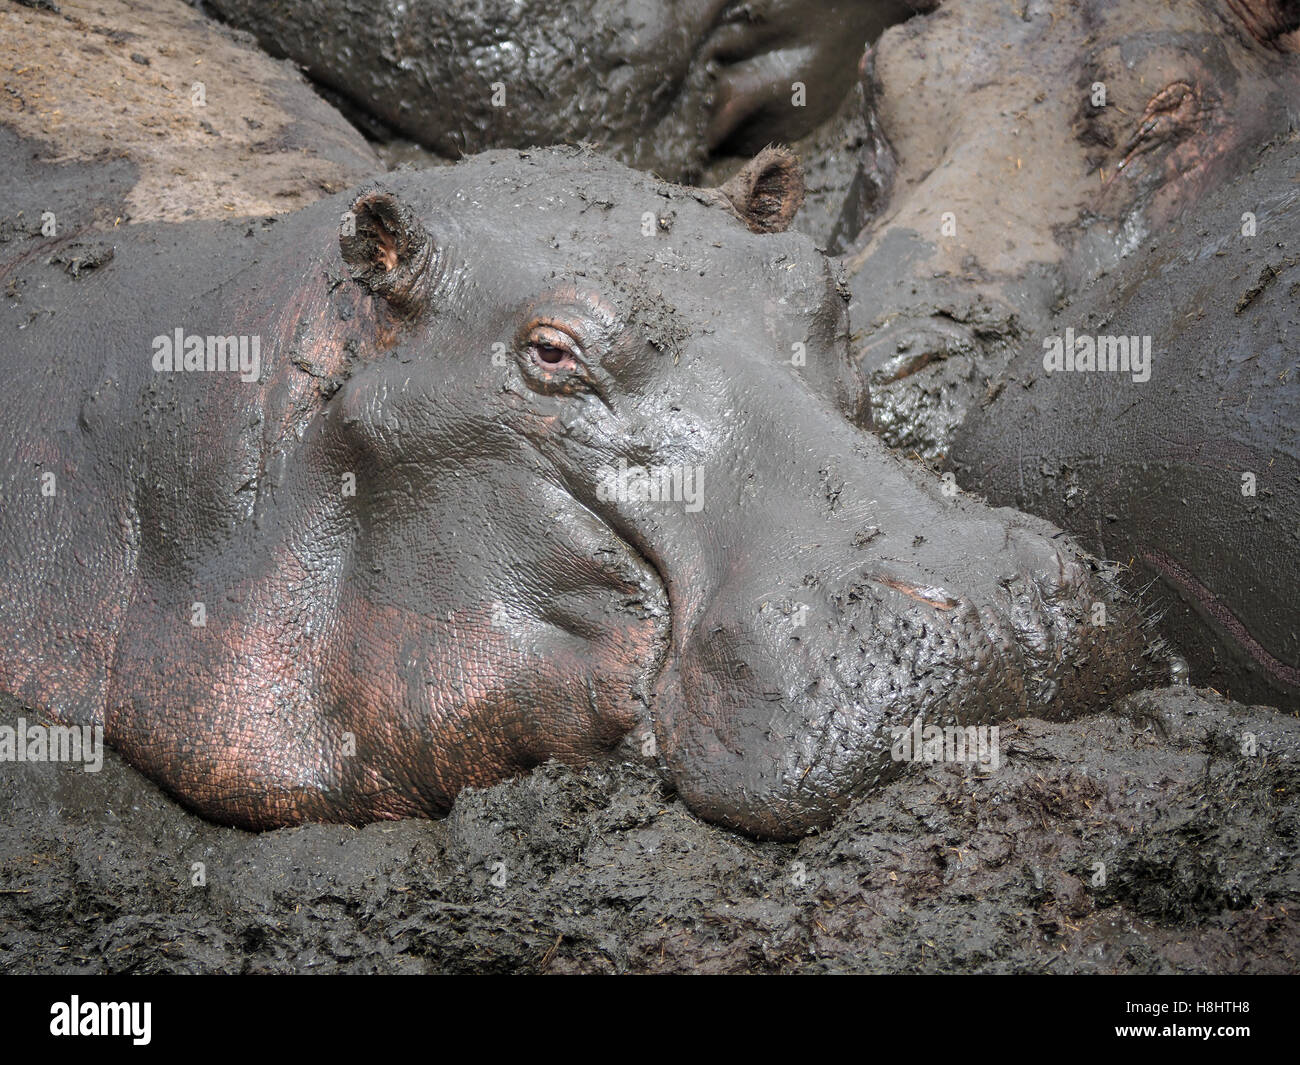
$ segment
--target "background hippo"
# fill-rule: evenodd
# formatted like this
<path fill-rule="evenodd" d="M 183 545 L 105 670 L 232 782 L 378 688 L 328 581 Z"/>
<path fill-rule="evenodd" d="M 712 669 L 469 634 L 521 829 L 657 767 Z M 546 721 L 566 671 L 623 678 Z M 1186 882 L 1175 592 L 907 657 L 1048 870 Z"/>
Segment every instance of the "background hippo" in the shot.
<path fill-rule="evenodd" d="M 1265 202 L 1291 204 L 1295 177 L 1281 161 L 1254 171 L 1262 150 L 1300 125 L 1300 6 L 1205 0 L 1180 4 L 1039 2 L 1019 7 L 952 0 L 935 11 L 885 31 L 864 67 L 864 99 L 873 136 L 864 142 L 854 206 L 867 224 L 844 259 L 854 297 L 857 358 L 871 385 L 876 426 L 886 442 L 931 462 L 944 462 L 967 415 L 998 397 L 976 420 L 954 460 L 960 483 L 1063 524 L 1105 557 L 1135 566 L 1166 631 L 1190 658 L 1196 681 L 1284 705 L 1294 704 L 1297 660 L 1293 535 L 1300 511 L 1286 472 L 1293 462 L 1294 389 L 1289 380 L 1287 305 L 1271 290 L 1249 315 L 1235 313 L 1240 292 L 1284 265 L 1265 240 L 1242 237 L 1243 215 Z M 1143 384 L 1114 375 L 1043 374 L 1043 341 L 1066 331 L 1150 336 L 1156 344 L 1156 379 Z M 1243 499 L 1238 482 L 1223 496 L 1221 476 L 1264 468 L 1262 496 Z M 1061 304 L 1086 287 L 1088 300 L 1055 318 Z M 1205 198 L 1217 190 L 1212 227 Z"/>
<path fill-rule="evenodd" d="M 831 115 L 852 84 L 863 46 L 884 28 L 934 0 L 613 0 L 416 0 L 360 14 L 358 7 L 333 0 L 293 0 L 272 4 L 248 0 L 205 0 L 203 8 L 256 35 L 267 51 L 297 61 L 317 82 L 336 92 L 364 126 L 368 115 L 450 160 L 483 149 L 588 141 L 625 163 L 675 178 L 696 175 L 711 153 L 752 153 L 771 141 L 799 138 Z"/>
<path fill-rule="evenodd" d="M 1232 181 L 1268 140 L 1300 126 L 1300 58 L 1295 52 L 1300 6 L 1263 0 L 1191 0 L 1155 5 L 1143 0 L 1037 0 L 1016 4 L 947 0 L 936 10 L 887 29 L 863 66 L 869 134 L 860 147 L 859 176 L 845 208 L 865 225 L 844 259 L 854 300 L 855 356 L 871 386 L 877 429 L 892 446 L 940 462 L 967 412 L 996 384 L 1024 341 L 1043 337 L 1055 305 L 1150 241 L 1212 189 Z"/>
<path fill-rule="evenodd" d="M 1148 654 L 1138 619 L 1067 540 L 1037 520 L 971 503 L 889 454 L 868 431 L 869 401 L 850 362 L 845 292 L 805 237 L 781 232 L 803 194 L 795 163 L 783 153 L 765 152 L 722 190 L 679 189 L 579 150 L 487 154 L 272 220 L 119 227 L 110 263 L 74 279 L 26 247 L 7 264 L 3 364 L 14 394 L 0 514 L 0 680 L 6 690 L 68 722 L 98 721 L 127 758 L 207 817 L 249 826 L 443 813 L 464 786 L 486 784 L 553 758 L 581 762 L 636 729 L 698 814 L 763 836 L 792 837 L 814 828 L 889 769 L 891 726 L 1078 713 L 1165 672 Z"/>
<path fill-rule="evenodd" d="M 94 224 L 271 214 L 293 210 L 363 181 L 384 166 L 362 135 L 318 96 L 299 71 L 262 53 L 248 37 L 203 17 L 180 0 L 62 0 L 56 5 L 0 4 L 0 144 L 0 242 L 10 227 L 41 229 L 43 212 L 52 212 L 57 236 L 66 237 Z"/>
<path fill-rule="evenodd" d="M 1059 522 L 1104 556 L 1130 563 L 1162 618 L 1162 629 L 1191 658 L 1193 680 L 1241 699 L 1256 699 L 1292 709 L 1300 706 L 1300 384 L 1297 379 L 1300 325 L 1300 143 L 1293 137 L 1267 149 L 1243 179 L 1219 190 L 1132 255 L 1123 269 L 1063 309 L 1043 336 L 1029 341 L 994 396 L 959 434 L 952 459 L 962 484 Z M 1110 371 L 1110 353 L 1119 361 L 1121 339 L 1133 368 L 1133 348 L 1151 346 L 1145 368 Z M 1071 365 L 1048 369 L 1055 337 L 1063 343 L 1074 336 Z M 1094 347 L 1093 371 L 1082 357 L 1090 343 Z"/>

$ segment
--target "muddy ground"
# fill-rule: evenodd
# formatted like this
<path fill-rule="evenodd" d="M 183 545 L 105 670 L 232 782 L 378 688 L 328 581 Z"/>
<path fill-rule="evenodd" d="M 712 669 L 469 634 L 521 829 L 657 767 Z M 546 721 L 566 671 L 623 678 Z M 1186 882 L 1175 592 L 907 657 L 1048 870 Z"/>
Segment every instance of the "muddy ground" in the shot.
<path fill-rule="evenodd" d="M 463 794 L 446 821 L 391 821 L 360 828 L 319 825 L 255 834 L 208 824 L 189 814 L 109 752 L 100 774 L 53 763 L 0 765 L 0 970 L 8 972 L 834 972 L 1271 973 L 1296 971 L 1300 942 L 1300 813 L 1296 781 L 1300 721 L 1265 707 L 1246 708 L 1209 692 L 1177 688 L 1131 696 L 1116 713 L 1068 723 L 1026 720 L 1002 729 L 1000 770 L 987 775 L 957 765 L 917 765 L 880 792 L 864 798 L 829 831 L 795 844 L 758 843 L 697 820 L 644 765 L 616 761 L 579 771 L 551 764 L 522 779 Z M 1243 754 L 1245 734 L 1256 736 L 1256 755 Z M 203 865 L 205 885 L 193 885 L 195 862 Z M 0 724 L 20 713 L 9 701 Z"/>

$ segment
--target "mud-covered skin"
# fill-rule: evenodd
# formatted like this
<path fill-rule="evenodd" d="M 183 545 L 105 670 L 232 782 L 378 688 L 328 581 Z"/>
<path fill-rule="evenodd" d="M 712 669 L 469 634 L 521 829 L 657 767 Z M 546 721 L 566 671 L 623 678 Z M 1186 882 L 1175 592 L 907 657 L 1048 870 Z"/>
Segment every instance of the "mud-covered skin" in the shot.
<path fill-rule="evenodd" d="M 845 260 L 853 296 L 856 354 L 872 388 L 878 430 L 892 445 L 930 461 L 942 460 L 963 417 L 997 381 L 1023 341 L 1042 336 L 1055 304 L 1115 264 L 1236 173 L 1270 137 L 1300 125 L 1300 63 L 1286 34 L 1256 38 L 1241 15 L 1270 9 L 1271 25 L 1300 25 L 1300 10 L 1293 4 L 1211 0 L 1155 5 L 1142 0 L 1035 0 L 1020 5 L 948 0 L 935 11 L 886 30 L 863 66 L 870 116 L 885 140 L 867 141 L 858 186 L 866 195 L 866 228 Z M 1105 86 L 1105 106 L 1093 106 L 1097 85 Z"/>
<path fill-rule="evenodd" d="M 642 725 L 681 796 L 702 816 L 761 835 L 790 838 L 817 826 L 890 770 L 890 725 L 1079 713 L 1158 675 L 1132 611 L 1116 600 L 1098 628 L 1093 605 L 1107 594 L 1085 557 L 1041 521 L 950 496 L 866 431 L 868 400 L 849 358 L 846 298 L 829 265 L 802 235 L 748 231 L 782 223 L 802 191 L 790 158 L 770 152 L 721 192 L 675 188 L 580 151 L 487 154 L 455 167 L 397 176 L 354 201 L 355 232 L 335 233 L 350 198 L 333 198 L 276 221 L 120 227 L 111 261 L 75 279 L 31 250 L 7 267 L 2 362 L 13 396 L 0 514 L 0 680 L 6 690 L 68 722 L 103 720 L 110 743 L 195 809 L 215 819 L 259 828 L 310 819 L 358 821 L 444 812 L 462 787 L 486 784 L 553 758 L 581 762 Z M 155 337 L 258 335 L 262 372 L 255 383 L 228 372 L 154 372 Z M 619 464 L 686 472 L 700 491 L 696 506 L 604 490 Z"/>
<path fill-rule="evenodd" d="M 484 149 L 588 142 L 628 164 L 673 178 L 691 177 L 711 151 L 752 153 L 770 142 L 799 138 L 832 114 L 851 85 L 863 46 L 886 26 L 929 4 L 922 0 L 632 0 L 415 0 L 396 6 L 341 0 L 290 0 L 272 5 L 255 0 L 207 0 L 203 8 L 255 34 L 268 52 L 289 57 L 360 110 L 451 160 Z M 803 106 L 791 106 L 795 81 L 806 86 Z M 496 85 L 503 86 L 504 99 L 493 105 Z"/>
<path fill-rule="evenodd" d="M 47 7 L 0 3 L 0 164 L 0 215 L 6 224 L 39 230 L 44 212 L 53 212 L 58 234 L 73 233 L 95 222 L 168 221 L 283 213 L 358 184 L 384 167 L 363 137 L 317 95 L 297 69 L 264 55 L 247 35 L 213 23 L 179 0 L 65 0 Z M 29 173 L 48 163 L 83 163 L 84 176 L 74 184 L 65 170 L 61 192 Z"/>
<path fill-rule="evenodd" d="M 995 396 L 958 434 L 953 457 L 960 482 L 1000 503 L 1024 508 L 1056 521 L 1104 556 L 1128 562 L 1162 620 L 1162 629 L 1191 660 L 1193 679 L 1234 696 L 1300 708 L 1300 313 L 1300 142 L 1291 140 L 1269 148 L 1239 180 L 1207 196 L 1198 206 L 1134 252 L 1120 270 L 1092 286 L 1053 320 L 1048 333 L 1151 337 L 1150 380 L 1112 372 L 1044 372 L 1042 339 L 1027 343 Z M 1243 235 L 1245 212 L 1254 215 L 1255 235 Z"/>

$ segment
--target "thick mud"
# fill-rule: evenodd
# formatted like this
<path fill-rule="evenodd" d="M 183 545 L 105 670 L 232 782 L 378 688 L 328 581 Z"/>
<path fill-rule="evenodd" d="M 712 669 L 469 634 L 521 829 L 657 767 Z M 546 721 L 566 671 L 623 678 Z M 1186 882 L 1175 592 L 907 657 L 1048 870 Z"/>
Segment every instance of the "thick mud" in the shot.
<path fill-rule="evenodd" d="M 1051 972 L 1056 973 L 1295 972 L 1300 944 L 1300 806 L 1295 783 L 1300 721 L 1265 707 L 1246 708 L 1206 691 L 1174 688 L 1133 695 L 1113 713 L 1064 724 L 1028 719 L 1002 728 L 998 770 L 923 763 L 857 804 L 829 831 L 794 844 L 759 843 L 698 821 L 643 764 L 617 760 L 580 771 L 549 764 L 525 778 L 462 794 L 447 820 L 376 823 L 362 828 L 318 825 L 253 834 L 195 819 L 108 751 L 99 774 L 66 764 L 0 762 L 0 969 L 9 972 Z M 12 724 L 21 712 L 8 702 L 0 724 Z"/>

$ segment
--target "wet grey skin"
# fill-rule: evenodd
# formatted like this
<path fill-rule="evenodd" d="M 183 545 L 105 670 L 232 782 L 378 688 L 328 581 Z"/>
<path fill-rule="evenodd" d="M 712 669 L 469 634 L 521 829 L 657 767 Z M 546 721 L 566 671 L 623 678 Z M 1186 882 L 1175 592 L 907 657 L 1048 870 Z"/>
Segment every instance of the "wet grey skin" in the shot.
<path fill-rule="evenodd" d="M 873 136 L 864 140 L 859 175 L 866 225 L 843 260 L 852 294 L 856 357 L 872 391 L 876 429 L 888 444 L 937 466 L 951 459 L 959 485 L 1059 523 L 1090 549 L 1126 565 L 1160 631 L 1188 658 L 1193 683 L 1291 708 L 1300 696 L 1300 628 L 1296 623 L 1296 475 L 1293 284 L 1287 265 L 1295 232 L 1281 218 L 1294 201 L 1294 164 L 1258 165 L 1300 125 L 1300 5 L 1269 0 L 1195 0 L 1166 6 L 1135 0 L 1041 0 L 1021 6 L 950 0 L 933 12 L 886 30 L 863 64 L 863 103 Z M 1044 374 L 1043 341 L 1070 328 L 1084 334 L 1147 336 L 1153 344 L 1152 379 L 1140 384 L 1124 373 Z M 1242 215 L 1281 202 L 1256 238 L 1242 236 Z M 1238 314 L 1241 295 L 1276 270 L 1282 274 Z M 1240 476 L 1257 473 L 1259 496 L 1242 497 Z"/>
<path fill-rule="evenodd" d="M 787 225 L 803 193 L 796 162 L 768 151 L 721 190 L 682 189 L 577 149 L 487 153 L 450 168 L 400 175 L 276 220 L 119 226 L 110 258 L 73 278 L 29 242 L 6 250 L 1 362 L 12 393 L 0 515 L 0 686 L 65 722 L 103 721 L 110 744 L 188 805 L 214 820 L 251 827 L 443 814 L 463 787 L 485 785 L 554 758 L 580 764 L 635 734 L 698 815 L 761 837 L 794 838 L 826 824 L 852 797 L 892 773 L 891 728 L 1079 714 L 1168 674 L 1148 649 L 1140 617 L 1087 555 L 1047 523 L 971 500 L 887 450 L 870 431 L 869 399 L 851 363 L 846 294 L 831 263 Z M 155 371 L 159 339 L 184 334 L 260 338 L 255 381 L 223 371 Z M 642 469 L 682 474 L 677 499 L 617 490 L 611 472 Z"/>
<path fill-rule="evenodd" d="M 484 149 L 587 142 L 625 163 L 679 180 L 696 172 L 713 152 L 751 154 L 768 143 L 798 139 L 832 114 L 850 88 L 863 47 L 889 25 L 930 4 L 900 0 L 410 0 L 400 5 L 360 5 L 333 0 L 205 0 L 204 9 L 253 34 L 270 53 L 291 58 L 341 100 L 361 125 L 378 123 L 452 160 Z M 796 107 L 796 82 L 804 87 Z"/>
<path fill-rule="evenodd" d="M 1027 345 L 1010 366 L 1008 385 L 984 402 L 958 434 L 951 460 L 960 481 L 996 502 L 1023 507 L 1060 523 L 1094 551 L 1129 562 L 1164 635 L 1191 661 L 1193 681 L 1231 696 L 1294 710 L 1300 707 L 1300 427 L 1300 389 L 1295 378 L 1300 286 L 1300 143 L 1283 140 L 1260 152 L 1241 179 L 1209 194 L 1199 207 L 1167 228 L 1160 241 L 1137 251 L 1115 276 L 1086 290 L 1059 312 L 1046 333 L 1131 338 L 1151 348 L 1144 372 L 1046 372 L 1043 343 Z M 1243 224 L 1243 205 L 1249 205 L 1250 225 Z"/>

